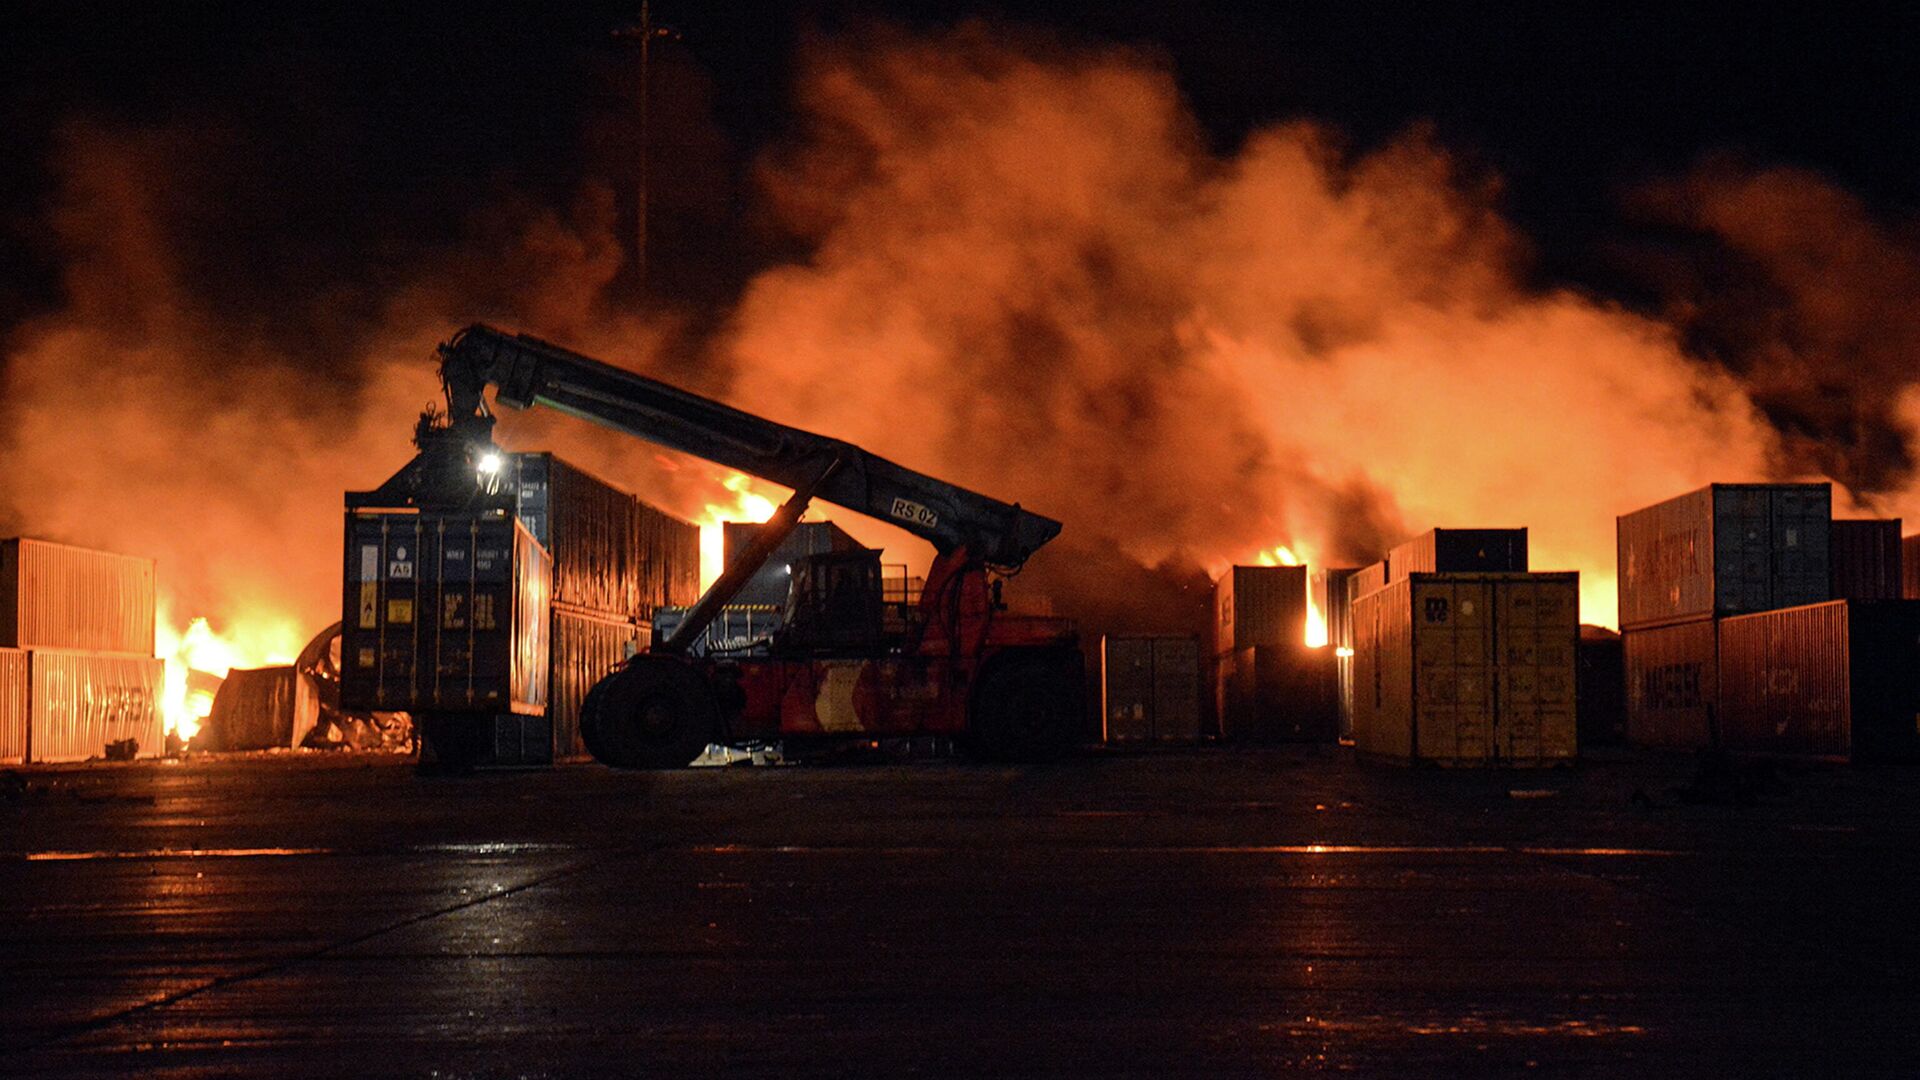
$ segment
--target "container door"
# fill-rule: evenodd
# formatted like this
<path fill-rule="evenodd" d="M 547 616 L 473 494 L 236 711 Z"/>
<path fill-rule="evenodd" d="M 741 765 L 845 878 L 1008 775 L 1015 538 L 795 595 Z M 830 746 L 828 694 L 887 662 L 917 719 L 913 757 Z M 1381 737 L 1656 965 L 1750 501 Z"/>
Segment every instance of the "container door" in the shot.
<path fill-rule="evenodd" d="M 1576 677 L 1577 586 L 1564 579 L 1533 579 L 1499 582 L 1494 587 L 1499 609 L 1495 633 L 1498 651 L 1496 756 L 1514 764 L 1570 759 L 1576 751 L 1575 681 Z"/>
<path fill-rule="evenodd" d="M 1725 614 L 1765 610 L 1773 606 L 1773 538 L 1772 499 L 1767 489 L 1759 487 L 1715 488 L 1714 557 L 1716 610 Z"/>
<path fill-rule="evenodd" d="M 1103 640 L 1103 686 L 1104 738 L 1108 741 L 1145 741 L 1153 735 L 1153 656 L 1151 639 L 1141 638 L 1108 637 Z"/>
<path fill-rule="evenodd" d="M 1160 741 L 1190 742 L 1198 740 L 1200 724 L 1200 659 L 1198 642 L 1190 638 L 1158 638 L 1152 643 L 1153 691 L 1153 737 Z"/>
<path fill-rule="evenodd" d="M 1772 497 L 1772 548 L 1774 588 L 1769 607 L 1780 608 L 1823 602 L 1830 599 L 1831 579 L 1830 553 L 1831 489 L 1824 485 L 1791 485 L 1774 489 Z"/>
<path fill-rule="evenodd" d="M 1418 758 L 1445 763 L 1473 764 L 1485 761 L 1494 754 L 1494 659 L 1492 633 L 1495 616 L 1490 585 L 1483 581 L 1455 582 L 1418 580 L 1412 591 L 1413 650 L 1415 669 L 1415 747 Z"/>

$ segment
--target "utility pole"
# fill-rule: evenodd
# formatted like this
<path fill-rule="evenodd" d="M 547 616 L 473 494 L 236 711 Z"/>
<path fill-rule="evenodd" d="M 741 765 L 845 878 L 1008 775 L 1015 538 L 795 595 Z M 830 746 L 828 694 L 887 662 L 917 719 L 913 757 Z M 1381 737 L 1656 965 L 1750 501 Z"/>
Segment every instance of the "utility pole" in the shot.
<path fill-rule="evenodd" d="M 638 41 L 640 54 L 639 91 L 639 148 L 637 164 L 636 189 L 637 200 L 634 239 L 634 268 L 636 288 L 643 298 L 647 284 L 650 150 L 649 111 L 651 42 L 656 38 L 678 38 L 677 34 L 669 29 L 655 26 L 651 18 L 650 0 L 642 0 L 638 21 L 613 31 L 613 37 L 626 41 Z"/>

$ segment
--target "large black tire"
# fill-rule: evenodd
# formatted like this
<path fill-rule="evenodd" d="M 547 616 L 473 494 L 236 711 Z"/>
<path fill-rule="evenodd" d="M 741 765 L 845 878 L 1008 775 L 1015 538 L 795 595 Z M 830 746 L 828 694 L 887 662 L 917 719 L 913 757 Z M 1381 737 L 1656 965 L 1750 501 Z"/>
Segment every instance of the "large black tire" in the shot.
<path fill-rule="evenodd" d="M 1075 744 L 1081 721 L 1082 689 L 1076 656 L 1058 656 L 1048 653 L 1005 656 L 993 664 L 979 679 L 973 693 L 969 747 L 979 756 L 995 761 L 1044 762 L 1059 759 Z"/>
<path fill-rule="evenodd" d="M 618 673 L 617 671 L 592 685 L 583 700 L 579 711 L 578 726 L 582 745 L 595 760 L 605 762 L 605 742 L 601 738 L 598 720 L 599 708 L 605 697 L 602 688 Z"/>
<path fill-rule="evenodd" d="M 714 699 L 699 671 L 681 660 L 642 658 L 595 685 L 591 724 L 594 734 L 589 747 L 599 761 L 618 768 L 677 768 L 686 766 L 720 735 Z"/>

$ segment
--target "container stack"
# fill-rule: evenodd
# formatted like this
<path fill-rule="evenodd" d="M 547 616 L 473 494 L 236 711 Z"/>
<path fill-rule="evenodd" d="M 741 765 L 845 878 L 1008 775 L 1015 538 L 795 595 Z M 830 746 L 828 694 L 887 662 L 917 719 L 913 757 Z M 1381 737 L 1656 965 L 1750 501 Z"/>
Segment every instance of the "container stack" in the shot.
<path fill-rule="evenodd" d="M 1635 744 L 1676 749 L 1702 748 L 1716 743 L 1719 726 L 1721 620 L 1727 617 L 1827 601 L 1834 583 L 1830 556 L 1831 492 L 1828 484 L 1715 484 L 1617 518 L 1619 602 L 1627 695 L 1627 736 Z"/>
<path fill-rule="evenodd" d="M 1450 766 L 1539 766 L 1571 761 L 1577 750 L 1578 574 L 1528 572 L 1525 529 L 1436 530 L 1396 547 L 1384 562 L 1363 570 L 1352 579 L 1355 651 L 1351 687 L 1356 751 L 1369 759 Z"/>
<path fill-rule="evenodd" d="M 1902 544 L 1902 599 L 1920 600 L 1920 534 L 1904 537 Z"/>
<path fill-rule="evenodd" d="M 155 578 L 153 561 L 28 538 L 0 539 L 0 762 L 63 762 L 106 756 L 109 752 L 156 756 L 164 751 L 164 726 L 161 708 L 165 664 L 155 656 Z"/>
<path fill-rule="evenodd" d="M 1214 585 L 1215 697 L 1222 740 L 1253 743 L 1335 741 L 1338 731 L 1334 649 L 1306 647 L 1309 578 L 1305 566 L 1238 566 L 1230 568 Z"/>
<path fill-rule="evenodd" d="M 651 617 L 660 606 L 690 603 L 698 590 L 698 530 L 550 453 L 513 454 L 499 497 L 485 509 L 450 513 L 410 508 L 358 508 L 347 511 L 346 588 L 342 649 L 342 698 L 347 707 L 385 711 L 490 715 L 491 736 L 472 756 L 485 766 L 533 766 L 585 755 L 577 723 L 587 689 L 649 643 Z M 432 724 L 424 723 L 427 752 L 432 752 Z"/>
<path fill-rule="evenodd" d="M 1190 636 L 1110 636 L 1103 637 L 1101 647 L 1103 740 L 1110 743 L 1192 743 L 1201 735 L 1201 647 L 1197 638 Z"/>

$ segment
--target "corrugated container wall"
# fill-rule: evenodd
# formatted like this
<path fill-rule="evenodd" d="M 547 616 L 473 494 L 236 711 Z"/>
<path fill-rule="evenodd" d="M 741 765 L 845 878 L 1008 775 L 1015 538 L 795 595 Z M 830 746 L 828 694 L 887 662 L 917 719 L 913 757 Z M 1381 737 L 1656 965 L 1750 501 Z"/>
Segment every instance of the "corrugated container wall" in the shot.
<path fill-rule="evenodd" d="M 700 528 L 636 499 L 636 536 L 634 544 L 639 563 L 638 604 L 631 617 L 644 622 L 660 607 L 693 605 L 700 594 Z"/>
<path fill-rule="evenodd" d="M 1386 560 L 1390 580 L 1400 580 L 1413 573 L 1498 572 L 1524 572 L 1528 570 L 1528 537 L 1526 528 L 1461 529 L 1436 528 L 1394 547 Z"/>
<path fill-rule="evenodd" d="M 552 678 L 549 703 L 554 743 L 553 756 L 562 759 L 583 755 L 586 751 L 580 739 L 579 718 L 581 703 L 593 685 L 650 642 L 649 630 L 631 623 L 558 610 L 553 613 L 552 652 Z"/>
<path fill-rule="evenodd" d="M 634 497 L 551 453 L 514 454 L 518 468 L 517 513 L 535 538 L 550 554 L 553 567 L 552 602 L 581 609 L 633 617 L 641 616 L 640 559 L 634 545 L 639 533 L 637 504 Z"/>
<path fill-rule="evenodd" d="M 1569 760 L 1576 755 L 1578 576 L 1572 573 L 1414 574 L 1360 599 L 1356 605 L 1355 746 L 1367 756 L 1450 765 L 1543 765 Z"/>
<path fill-rule="evenodd" d="M 1146 741 L 1167 742 L 1192 742 L 1200 735 L 1201 651 L 1197 638 L 1177 636 L 1109 636 L 1101 639 L 1103 739 L 1112 742 Z"/>
<path fill-rule="evenodd" d="M 1712 615 L 1730 615 L 1824 601 L 1831 586 L 1829 556 L 1831 488 L 1826 484 L 1715 484 L 1617 518 L 1619 607 L 1622 629 L 1644 628 Z"/>
<path fill-rule="evenodd" d="M 155 573 L 153 560 L 25 538 L 0 539 L 0 647 L 76 649 L 152 657 L 155 646 Z"/>
<path fill-rule="evenodd" d="M 1708 618 L 1685 623 L 1624 631 L 1622 635 L 1627 702 L 1627 739 L 1636 745 L 1677 749 L 1699 749 L 1714 744 L 1714 711 L 1719 694 L 1718 621 Z"/>
<path fill-rule="evenodd" d="M 1308 579 L 1305 566 L 1233 566 L 1216 582 L 1214 592 L 1215 655 L 1223 655 L 1251 646 L 1305 643 Z"/>
<path fill-rule="evenodd" d="M 319 703 L 315 687 L 291 665 L 252 669 L 234 669 L 220 685 L 201 733 L 195 736 L 194 748 L 213 750 L 258 750 L 299 747 L 318 722 Z"/>
<path fill-rule="evenodd" d="M 499 513 L 476 516 L 350 511 L 346 519 L 346 555 L 342 650 L 342 702 L 349 708 L 416 711 L 545 713 L 550 658 L 549 598 L 553 562 L 522 522 Z"/>
<path fill-rule="evenodd" d="M 1388 566 L 1384 559 L 1356 571 L 1347 581 L 1347 590 L 1350 608 L 1358 598 L 1385 587 L 1388 581 Z"/>
<path fill-rule="evenodd" d="M 77 651 L 33 650 L 30 654 L 28 759 L 37 762 L 79 761 L 103 755 L 108 744 L 133 739 L 141 756 L 156 756 L 163 751 L 164 734 L 160 704 L 164 680 L 164 662 L 159 659 Z"/>
<path fill-rule="evenodd" d="M 1831 587 L 1829 594 L 1832 599 L 1870 601 L 1900 599 L 1902 594 L 1902 562 L 1901 519 L 1849 520 L 1837 519 L 1831 522 L 1829 553 Z"/>
<path fill-rule="evenodd" d="M 1903 538 L 1902 545 L 1902 578 L 1903 582 L 1902 599 L 1920 599 L 1920 534 Z"/>
<path fill-rule="evenodd" d="M 23 650 L 0 649 L 0 763 L 19 763 L 24 761 L 27 751 L 29 696 L 29 654 Z"/>
<path fill-rule="evenodd" d="M 1736 751 L 1838 759 L 1913 759 L 1920 750 L 1920 600 L 1872 602 L 1839 601 L 1732 618 L 1722 621 L 1719 646 L 1721 685 L 1720 727 L 1723 746 Z"/>

